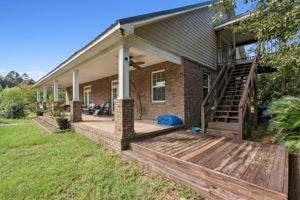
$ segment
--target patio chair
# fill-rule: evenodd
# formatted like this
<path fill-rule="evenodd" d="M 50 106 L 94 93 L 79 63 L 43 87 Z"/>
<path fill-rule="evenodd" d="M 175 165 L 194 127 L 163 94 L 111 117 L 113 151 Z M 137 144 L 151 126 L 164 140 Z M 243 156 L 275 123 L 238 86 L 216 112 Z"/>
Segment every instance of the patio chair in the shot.
<path fill-rule="evenodd" d="M 105 115 L 109 115 L 111 113 L 110 110 L 110 106 L 111 106 L 110 104 L 111 100 L 109 99 L 107 100 L 105 100 L 101 106 L 99 108 L 95 109 L 95 111 L 93 113 L 94 116 Z"/>
<path fill-rule="evenodd" d="M 89 105 L 83 108 L 83 113 L 86 114 L 93 114 L 96 108 L 96 104 L 94 103 L 90 103 Z"/>

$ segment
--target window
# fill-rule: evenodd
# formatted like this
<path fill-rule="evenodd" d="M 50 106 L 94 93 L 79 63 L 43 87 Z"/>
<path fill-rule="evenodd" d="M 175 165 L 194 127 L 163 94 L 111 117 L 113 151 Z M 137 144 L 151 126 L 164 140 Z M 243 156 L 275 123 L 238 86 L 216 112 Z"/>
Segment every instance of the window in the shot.
<path fill-rule="evenodd" d="M 152 92 L 152 102 L 164 102 L 165 100 L 165 71 L 163 70 L 159 71 L 152 72 L 151 76 Z"/>
<path fill-rule="evenodd" d="M 92 89 L 91 91 L 91 86 L 85 86 L 84 89 L 84 106 L 89 106 L 91 102 L 91 93 Z"/>
<path fill-rule="evenodd" d="M 210 89 L 210 75 L 206 73 L 203 73 L 203 97 L 205 98 L 207 95 Z"/>

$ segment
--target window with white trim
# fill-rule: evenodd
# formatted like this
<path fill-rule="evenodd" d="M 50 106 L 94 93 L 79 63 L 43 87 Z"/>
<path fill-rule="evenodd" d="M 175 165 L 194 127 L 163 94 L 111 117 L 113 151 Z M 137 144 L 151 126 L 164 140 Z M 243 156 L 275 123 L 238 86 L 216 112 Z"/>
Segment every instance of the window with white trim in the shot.
<path fill-rule="evenodd" d="M 84 89 L 84 106 L 89 106 L 91 102 L 91 94 L 92 90 L 90 84 L 89 86 L 85 86 Z"/>
<path fill-rule="evenodd" d="M 155 71 L 151 73 L 151 77 L 152 95 L 152 102 L 165 102 L 165 70 L 161 70 L 159 71 Z"/>
<path fill-rule="evenodd" d="M 210 75 L 206 73 L 203 73 L 203 84 L 202 82 L 203 88 L 203 97 L 205 98 L 209 92 L 210 90 Z"/>

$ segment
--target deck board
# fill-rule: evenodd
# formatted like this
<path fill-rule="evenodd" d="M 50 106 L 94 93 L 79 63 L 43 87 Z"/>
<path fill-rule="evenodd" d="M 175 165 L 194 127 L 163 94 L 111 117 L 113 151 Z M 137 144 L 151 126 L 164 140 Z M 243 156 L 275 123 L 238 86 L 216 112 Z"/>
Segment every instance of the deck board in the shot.
<path fill-rule="evenodd" d="M 260 150 L 261 146 L 261 144 L 257 143 L 254 150 L 253 151 L 251 155 L 247 156 L 247 158 L 242 160 L 244 160 L 244 161 L 243 165 L 237 166 L 237 168 L 233 171 L 230 173 L 229 174 L 235 177 L 240 178 L 241 178 L 249 166 L 259 150 Z"/>
<path fill-rule="evenodd" d="M 247 141 L 239 142 L 229 139 L 220 137 L 192 134 L 185 131 L 174 131 L 174 132 L 164 135 L 141 141 L 136 141 L 135 143 L 157 152 L 194 164 L 241 180 L 274 191 L 285 194 L 287 189 L 287 184 L 288 176 L 286 168 L 288 163 L 287 158 L 287 151 L 285 147 L 274 145 L 267 145 L 259 143 Z"/>

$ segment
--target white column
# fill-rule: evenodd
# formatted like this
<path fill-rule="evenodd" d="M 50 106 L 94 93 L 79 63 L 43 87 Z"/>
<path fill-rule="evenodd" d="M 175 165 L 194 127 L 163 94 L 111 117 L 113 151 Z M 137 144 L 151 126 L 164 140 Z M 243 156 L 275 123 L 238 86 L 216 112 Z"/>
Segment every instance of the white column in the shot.
<path fill-rule="evenodd" d="M 54 80 L 53 88 L 53 92 L 54 100 L 55 102 L 59 101 L 59 93 L 58 80 Z"/>
<path fill-rule="evenodd" d="M 43 87 L 43 102 L 44 100 L 44 103 L 47 98 L 47 94 L 48 92 L 47 87 Z"/>
<path fill-rule="evenodd" d="M 72 88 L 73 93 L 73 97 L 72 101 L 77 101 L 81 100 L 79 98 L 79 70 L 74 70 L 73 73 L 73 90 Z"/>
<path fill-rule="evenodd" d="M 118 59 L 119 57 L 118 68 L 118 78 L 119 90 L 118 99 L 128 99 L 129 97 L 129 50 L 128 48 L 123 46 L 119 50 Z"/>
<path fill-rule="evenodd" d="M 40 89 L 38 87 L 37 89 L 37 102 L 40 103 L 41 101 Z"/>

